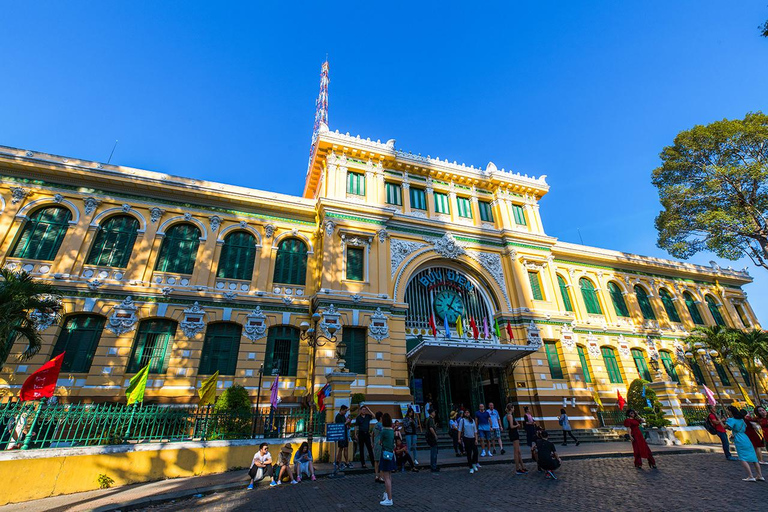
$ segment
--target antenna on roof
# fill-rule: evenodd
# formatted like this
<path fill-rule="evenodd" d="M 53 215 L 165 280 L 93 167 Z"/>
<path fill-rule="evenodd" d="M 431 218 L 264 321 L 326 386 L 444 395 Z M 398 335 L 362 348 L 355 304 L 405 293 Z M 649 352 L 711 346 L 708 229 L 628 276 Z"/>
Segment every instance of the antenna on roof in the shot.
<path fill-rule="evenodd" d="M 579 228 L 577 228 L 577 230 L 580 240 L 580 242 L 583 246 L 584 244 L 584 242 Z"/>
<path fill-rule="evenodd" d="M 118 140 L 116 140 L 113 147 L 108 160 L 107 163 L 108 165 L 110 162 L 115 150 L 118 143 Z"/>

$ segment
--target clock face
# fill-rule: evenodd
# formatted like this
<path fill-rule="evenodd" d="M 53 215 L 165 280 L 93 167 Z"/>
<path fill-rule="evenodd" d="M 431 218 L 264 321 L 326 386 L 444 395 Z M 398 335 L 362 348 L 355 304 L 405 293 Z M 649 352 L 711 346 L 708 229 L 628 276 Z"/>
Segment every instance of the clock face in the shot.
<path fill-rule="evenodd" d="M 442 319 L 448 318 L 449 323 L 455 323 L 458 317 L 464 315 L 464 306 L 461 298 L 458 293 L 451 290 L 443 290 L 436 294 L 434 298 L 434 308 L 437 315 Z"/>

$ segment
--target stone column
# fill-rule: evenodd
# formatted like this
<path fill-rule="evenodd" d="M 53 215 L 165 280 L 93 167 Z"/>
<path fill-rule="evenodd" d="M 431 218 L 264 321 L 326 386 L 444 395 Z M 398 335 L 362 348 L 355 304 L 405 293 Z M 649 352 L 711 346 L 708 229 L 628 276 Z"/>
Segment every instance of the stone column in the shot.
<path fill-rule="evenodd" d="M 669 420 L 671 424 L 668 428 L 673 431 L 677 428 L 686 427 L 687 423 L 683 415 L 680 401 L 676 392 L 679 385 L 671 381 L 658 379 L 662 374 L 658 371 L 656 375 L 657 381 L 647 384 L 656 394 L 659 401 L 662 405 L 665 418 Z M 682 443 L 675 437 L 671 435 L 671 440 L 673 444 L 678 445 Z"/>
<path fill-rule="evenodd" d="M 356 380 L 357 374 L 335 370 L 325 375 L 327 383 L 331 385 L 331 392 L 330 401 L 326 401 L 326 423 L 332 423 L 341 405 L 351 406 L 351 385 Z"/>

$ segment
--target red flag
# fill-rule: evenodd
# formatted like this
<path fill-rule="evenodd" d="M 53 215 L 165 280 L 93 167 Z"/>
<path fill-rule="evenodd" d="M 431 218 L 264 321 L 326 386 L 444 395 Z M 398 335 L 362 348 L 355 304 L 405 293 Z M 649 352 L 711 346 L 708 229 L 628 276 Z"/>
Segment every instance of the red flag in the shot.
<path fill-rule="evenodd" d="M 324 401 L 327 396 L 330 389 L 330 384 L 326 384 L 317 394 L 317 407 L 319 412 L 324 411 L 326 407 Z"/>
<path fill-rule="evenodd" d="M 621 411 L 622 410 L 623 410 L 625 406 L 626 403 L 619 390 L 617 390 L 617 395 L 618 405 Z"/>
<path fill-rule="evenodd" d="M 431 331 L 433 336 L 436 336 L 437 332 L 435 323 L 434 319 L 434 315 L 430 315 L 429 323 Z"/>
<path fill-rule="evenodd" d="M 507 321 L 506 325 L 506 329 L 509 336 L 510 340 L 513 340 L 514 338 L 513 330 L 509 321 Z"/>
<path fill-rule="evenodd" d="M 60 372 L 63 359 L 65 353 L 63 352 L 46 363 L 39 369 L 30 375 L 25 381 L 21 388 L 20 397 L 22 401 L 35 400 L 52 397 L 55 389 L 57 380 Z"/>
<path fill-rule="evenodd" d="M 477 325 L 473 317 L 470 320 L 470 326 L 472 330 L 474 339 L 477 340 L 479 337 L 479 330 Z"/>

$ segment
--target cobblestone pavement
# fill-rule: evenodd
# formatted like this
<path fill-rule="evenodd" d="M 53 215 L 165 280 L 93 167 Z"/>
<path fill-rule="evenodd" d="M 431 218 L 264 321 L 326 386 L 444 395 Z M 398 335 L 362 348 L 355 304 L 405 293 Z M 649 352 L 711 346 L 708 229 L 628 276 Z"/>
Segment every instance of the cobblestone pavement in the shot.
<path fill-rule="evenodd" d="M 657 455 L 658 470 L 650 470 L 646 465 L 642 471 L 635 469 L 630 458 L 596 459 L 565 461 L 557 474 L 559 479 L 552 482 L 534 470 L 522 477 L 511 474 L 511 466 L 487 466 L 471 476 L 466 469 L 445 469 L 435 475 L 429 472 L 395 474 L 393 480 L 394 508 L 412 511 L 478 509 L 477 499 L 482 499 L 481 511 L 492 512 L 533 507 L 537 510 L 595 511 L 600 510 L 664 511 L 705 510 L 768 510 L 768 482 L 749 483 L 740 481 L 745 476 L 741 463 L 725 461 L 722 455 L 711 454 Z M 155 506 L 144 510 L 159 511 L 248 511 L 253 510 L 318 512 L 348 510 L 386 510 L 378 504 L 384 486 L 373 482 L 373 475 L 359 475 L 333 480 L 306 481 L 296 485 L 284 484 L 277 488 L 269 488 L 263 483 L 254 491 L 232 491 Z"/>

